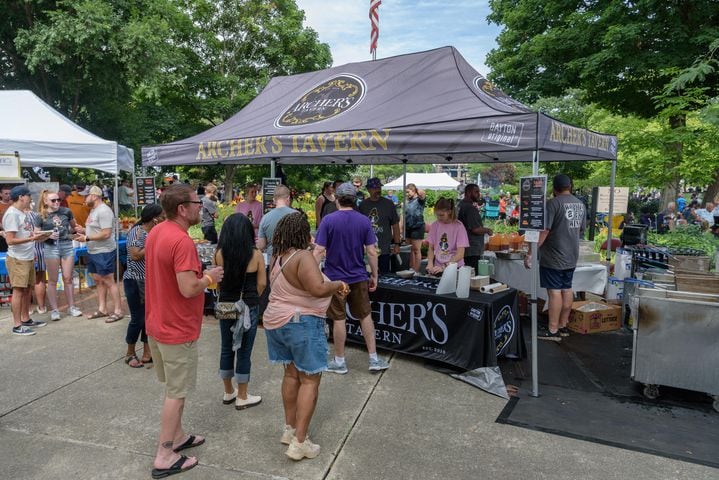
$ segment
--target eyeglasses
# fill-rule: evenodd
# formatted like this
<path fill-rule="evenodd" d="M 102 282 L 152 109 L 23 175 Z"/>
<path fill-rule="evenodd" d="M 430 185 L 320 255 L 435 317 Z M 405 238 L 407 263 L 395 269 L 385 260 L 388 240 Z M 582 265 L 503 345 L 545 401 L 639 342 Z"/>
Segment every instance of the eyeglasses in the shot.
<path fill-rule="evenodd" d="M 60 202 L 60 199 L 58 198 L 55 198 L 51 199 L 47 199 L 51 202 L 56 203 L 56 202 Z"/>
<path fill-rule="evenodd" d="M 202 203 L 202 201 L 184 201 L 180 203 L 183 204 L 189 203 L 201 205 Z"/>

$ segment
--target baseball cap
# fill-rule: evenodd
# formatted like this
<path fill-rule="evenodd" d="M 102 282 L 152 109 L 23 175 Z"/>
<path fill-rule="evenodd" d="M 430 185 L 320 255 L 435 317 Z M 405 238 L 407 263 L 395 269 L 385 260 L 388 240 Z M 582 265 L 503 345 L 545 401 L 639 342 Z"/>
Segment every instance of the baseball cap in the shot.
<path fill-rule="evenodd" d="M 336 189 L 335 194 L 338 196 L 352 196 L 352 197 L 356 196 L 356 189 L 352 183 L 346 182 L 343 183 Z"/>
<path fill-rule="evenodd" d="M 92 185 L 89 189 L 85 188 L 87 193 L 83 192 L 80 194 L 87 195 L 94 195 L 102 197 L 103 195 L 102 189 L 101 189 L 97 186 Z"/>
<path fill-rule="evenodd" d="M 556 190 L 560 190 L 571 187 L 571 179 L 568 175 L 564 174 L 557 174 L 553 179 L 553 188 Z"/>
<path fill-rule="evenodd" d="M 375 177 L 374 177 L 367 180 L 366 188 L 381 188 L 382 184 L 379 178 Z"/>
<path fill-rule="evenodd" d="M 16 201 L 18 200 L 20 196 L 26 195 L 30 195 L 30 190 L 24 185 L 17 185 L 11 189 L 10 196 L 12 201 Z"/>
<path fill-rule="evenodd" d="M 64 192 L 68 194 L 71 194 L 72 190 L 70 186 L 66 184 L 62 184 L 64 185 L 60 185 L 59 190 Z"/>

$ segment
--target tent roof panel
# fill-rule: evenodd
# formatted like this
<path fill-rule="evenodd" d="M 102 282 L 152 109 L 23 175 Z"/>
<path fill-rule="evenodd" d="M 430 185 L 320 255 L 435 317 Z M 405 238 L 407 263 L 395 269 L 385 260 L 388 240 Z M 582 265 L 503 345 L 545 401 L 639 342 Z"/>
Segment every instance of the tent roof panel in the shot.
<path fill-rule="evenodd" d="M 10 113 L 0 116 L 0 152 L 7 153 L 19 152 L 22 166 L 94 168 L 111 173 L 117 173 L 118 168 L 128 171 L 134 171 L 133 151 L 112 141 L 105 140 L 89 132 L 60 114 L 31 92 L 22 90 L 12 91 L 0 91 L 0 111 Z"/>
<path fill-rule="evenodd" d="M 170 165 L 214 163 L 266 163 L 270 158 L 285 163 L 376 162 L 375 158 L 382 157 L 381 163 L 424 160 L 427 156 L 479 161 L 528 161 L 523 152 L 546 148 L 557 152 L 558 160 L 616 158 L 616 140 L 594 141 L 590 147 L 614 145 L 614 151 L 603 151 L 575 143 L 576 132 L 568 129 L 568 142 L 547 143 L 545 136 L 560 130 L 556 121 L 542 124 L 543 116 L 503 94 L 470 66 L 453 47 L 443 48 L 373 61 L 353 63 L 324 70 L 272 79 L 263 91 L 243 109 L 223 123 L 192 137 L 164 145 L 143 148 L 143 165 Z"/>

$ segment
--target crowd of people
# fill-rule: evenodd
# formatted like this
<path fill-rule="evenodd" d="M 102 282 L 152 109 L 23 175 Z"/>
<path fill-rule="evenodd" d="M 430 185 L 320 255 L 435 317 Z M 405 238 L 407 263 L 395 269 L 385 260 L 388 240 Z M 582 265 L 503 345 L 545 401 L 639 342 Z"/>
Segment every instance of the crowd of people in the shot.
<path fill-rule="evenodd" d="M 130 316 L 125 336 L 125 363 L 134 369 L 153 364 L 159 380 L 165 384 L 158 449 L 153 462 L 153 478 L 161 478 L 195 467 L 197 459 L 180 453 L 205 442 L 205 437 L 186 432 L 181 421 L 185 399 L 195 386 L 197 374 L 197 342 L 201 329 L 207 288 L 216 288 L 218 304 L 235 304 L 237 314 L 218 320 L 220 333 L 219 377 L 222 383 L 222 403 L 243 410 L 261 404 L 262 395 L 249 391 L 253 348 L 260 318 L 265 329 L 269 362 L 283 365 L 282 393 L 285 426 L 278 434 L 291 459 L 316 458 L 321 448 L 308 437 L 323 371 L 344 375 L 349 371 L 345 358 L 346 324 L 349 315 L 360 323 L 367 350 L 369 372 L 383 371 L 391 365 L 377 354 L 369 294 L 377 288 L 379 273 L 389 272 L 402 242 L 402 225 L 395 198 L 382 195 L 382 182 L 374 177 L 363 184 L 359 177 L 347 182 L 326 183 L 316 202 L 317 213 L 314 238 L 306 214 L 291 207 L 291 192 L 285 185 L 276 186 L 271 211 L 263 212 L 254 183 L 246 186 L 244 199 L 216 232 L 217 188 L 211 183 L 200 190 L 180 181 L 163 189 L 159 205 L 145 205 L 137 222 L 127 233 L 127 267 L 122 278 Z M 73 299 L 72 275 L 75 258 L 73 240 L 88 245 L 88 270 L 97 284 L 98 308 L 85 317 L 113 322 L 124 318 L 116 277 L 116 215 L 103 200 L 104 193 L 98 186 L 67 188 L 41 192 L 38 214 L 31 213 L 30 190 L 20 185 L 7 192 L 10 204 L 2 220 L 8 247 L 7 263 L 13 290 L 13 334 L 32 335 L 47 323 L 29 319 L 30 299 L 38 271 L 49 276 L 47 299 L 53 320 L 61 319 L 54 284 L 61 270 L 66 287 L 64 291 L 70 315 L 82 316 Z M 419 272 L 422 242 L 428 232 L 429 244 L 427 272 L 439 275 L 449 262 L 474 262 L 481 255 L 484 235 L 492 230 L 483 227 L 478 207 L 479 187 L 467 184 L 458 214 L 453 200 L 440 199 L 435 206 L 436 222 L 427 230 L 424 219 L 425 192 L 410 183 L 405 191 L 407 197 L 405 239 L 411 246 L 410 266 Z M 211 265 L 203 265 L 188 228 L 200 223 L 204 236 L 217 244 Z M 86 212 L 81 222 L 68 202 L 74 194 L 81 195 Z M 335 351 L 330 355 L 325 328 L 329 320 Z M 43 264 L 38 266 L 37 246 L 43 253 Z"/>

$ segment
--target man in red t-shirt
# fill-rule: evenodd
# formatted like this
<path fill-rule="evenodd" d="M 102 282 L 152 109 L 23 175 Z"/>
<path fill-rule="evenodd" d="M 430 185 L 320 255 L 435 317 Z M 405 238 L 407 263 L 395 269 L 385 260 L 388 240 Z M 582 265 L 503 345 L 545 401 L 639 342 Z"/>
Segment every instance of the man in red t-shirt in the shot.
<path fill-rule="evenodd" d="M 199 223 L 202 202 L 198 199 L 196 191 L 187 184 L 178 183 L 166 188 L 160 199 L 167 220 L 151 230 L 146 242 L 146 329 L 158 379 L 166 385 L 164 402 L 161 417 L 159 446 L 153 464 L 152 477 L 159 478 L 190 469 L 197 465 L 197 458 L 177 454 L 182 450 L 200 445 L 206 441 L 204 437 L 186 434 L 182 426 L 182 415 L 186 395 L 195 387 L 197 368 L 197 341 L 200 335 L 204 302 L 204 291 L 210 284 L 222 281 L 223 271 L 222 266 L 203 271 L 194 243 L 187 233 L 190 226 Z"/>

